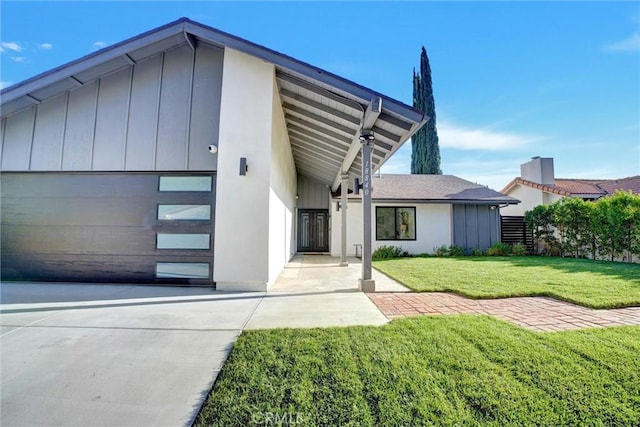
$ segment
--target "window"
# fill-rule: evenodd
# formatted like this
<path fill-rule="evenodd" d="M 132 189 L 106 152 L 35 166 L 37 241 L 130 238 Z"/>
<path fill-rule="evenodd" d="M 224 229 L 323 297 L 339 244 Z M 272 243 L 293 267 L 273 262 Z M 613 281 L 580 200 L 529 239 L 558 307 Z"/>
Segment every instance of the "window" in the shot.
<path fill-rule="evenodd" d="M 212 189 L 212 176 L 160 176 L 159 189 L 161 191 L 174 191 L 185 192 L 189 191 L 194 192 L 210 192 Z"/>
<path fill-rule="evenodd" d="M 158 262 L 156 265 L 156 278 L 179 278 L 202 279 L 209 279 L 210 267 L 208 263 L 180 263 Z"/>
<path fill-rule="evenodd" d="M 157 236 L 157 249 L 203 249 L 207 250 L 210 249 L 210 234 L 159 234 Z"/>
<path fill-rule="evenodd" d="M 376 207 L 376 240 L 416 240 L 415 207 Z"/>
<path fill-rule="evenodd" d="M 158 213 L 157 220 L 211 220 L 211 205 L 158 205 Z"/>

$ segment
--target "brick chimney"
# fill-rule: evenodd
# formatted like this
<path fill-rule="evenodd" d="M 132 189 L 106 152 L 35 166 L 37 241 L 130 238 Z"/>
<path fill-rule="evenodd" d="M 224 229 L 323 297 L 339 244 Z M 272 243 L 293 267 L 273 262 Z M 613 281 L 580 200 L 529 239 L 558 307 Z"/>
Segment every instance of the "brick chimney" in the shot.
<path fill-rule="evenodd" d="M 530 181 L 540 184 L 549 185 L 555 185 L 554 169 L 553 158 L 542 158 L 537 156 L 533 158 L 528 162 L 521 165 L 521 178 Z"/>

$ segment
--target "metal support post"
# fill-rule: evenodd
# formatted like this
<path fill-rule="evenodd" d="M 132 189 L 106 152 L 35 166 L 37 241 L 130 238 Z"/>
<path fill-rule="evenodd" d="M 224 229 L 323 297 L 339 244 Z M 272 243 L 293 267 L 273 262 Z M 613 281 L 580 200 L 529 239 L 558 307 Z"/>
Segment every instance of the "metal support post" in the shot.
<path fill-rule="evenodd" d="M 341 245 L 341 251 L 340 266 L 349 266 L 346 258 L 347 244 L 347 218 L 348 196 L 347 198 L 348 190 L 349 178 L 348 174 L 343 174 L 341 177 Z"/>
<path fill-rule="evenodd" d="M 371 210 L 372 198 L 372 189 L 371 185 L 372 173 L 372 165 L 371 163 L 374 140 L 374 133 L 370 130 L 363 130 L 360 139 L 362 143 L 362 176 L 363 180 L 362 185 L 363 229 L 362 275 L 360 282 L 360 287 L 363 292 L 375 292 L 375 282 L 372 278 L 372 238 L 371 234 L 372 228 Z"/>

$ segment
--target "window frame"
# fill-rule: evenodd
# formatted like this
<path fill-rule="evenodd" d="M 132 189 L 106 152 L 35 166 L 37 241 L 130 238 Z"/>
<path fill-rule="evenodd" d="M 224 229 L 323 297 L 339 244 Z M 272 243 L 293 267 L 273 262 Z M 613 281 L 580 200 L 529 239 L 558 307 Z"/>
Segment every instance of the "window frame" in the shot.
<path fill-rule="evenodd" d="M 211 264 L 207 262 L 185 262 L 163 261 L 156 261 L 155 266 L 155 275 L 156 279 L 165 279 L 180 280 L 184 279 L 193 280 L 211 280 Z M 195 266 L 202 268 L 206 265 L 207 270 L 207 274 L 206 278 L 203 274 L 197 276 L 189 275 L 181 275 L 178 273 L 170 274 L 166 274 L 159 273 L 159 270 L 165 269 L 170 265 L 175 267 L 182 266 L 186 266 L 190 265 Z"/>
<path fill-rule="evenodd" d="M 211 233 L 176 233 L 172 232 L 168 233 L 162 233 L 160 232 L 156 234 L 156 249 L 160 251 L 174 250 L 183 251 L 210 251 L 212 246 Z M 205 240 L 205 235 L 206 237 L 207 247 L 192 247 L 196 245 L 189 247 L 185 246 L 179 247 L 178 245 L 172 246 L 165 246 L 168 244 L 172 243 L 171 237 L 164 237 L 167 236 L 171 236 L 175 238 L 179 236 L 182 238 L 188 238 L 188 236 L 198 236 L 197 239 Z M 168 241 L 164 240 L 168 238 Z"/>
<path fill-rule="evenodd" d="M 376 206 L 376 213 L 375 217 L 376 227 L 376 241 L 417 241 L 417 211 L 416 206 Z M 393 227 L 397 235 L 394 238 L 379 238 L 378 223 L 378 215 L 379 209 L 393 209 L 394 213 L 393 217 L 394 219 L 394 223 Z M 413 211 L 413 238 L 402 238 L 399 236 L 397 234 L 398 226 L 397 228 L 398 209 L 408 209 Z"/>
<path fill-rule="evenodd" d="M 162 203 L 158 203 L 156 211 L 157 211 L 157 220 L 162 222 L 173 221 L 212 221 L 212 208 L 211 204 L 176 204 Z M 181 207 L 179 206 L 188 207 L 208 207 L 208 216 L 205 218 L 162 218 L 160 212 L 162 207 Z"/>
<path fill-rule="evenodd" d="M 163 193 L 176 193 L 180 192 L 189 193 L 211 193 L 213 190 L 213 176 L 209 175 L 174 175 L 160 174 L 158 181 L 158 192 Z M 197 186 L 189 187 L 188 179 L 195 179 L 193 178 L 199 179 L 208 180 L 207 188 L 200 188 Z M 173 179 L 173 183 L 169 182 Z M 163 185 L 163 181 L 165 181 L 165 185 Z M 173 187 L 177 185 L 177 188 Z"/>

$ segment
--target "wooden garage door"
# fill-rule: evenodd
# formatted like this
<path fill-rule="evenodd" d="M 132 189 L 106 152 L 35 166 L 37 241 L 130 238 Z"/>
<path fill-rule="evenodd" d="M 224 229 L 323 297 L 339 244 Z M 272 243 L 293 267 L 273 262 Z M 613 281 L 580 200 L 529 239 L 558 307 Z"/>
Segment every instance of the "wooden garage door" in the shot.
<path fill-rule="evenodd" d="M 90 282 L 132 282 L 136 283 L 212 285 L 215 193 L 215 174 L 157 173 L 2 173 L 1 178 L 1 271 L 3 280 L 73 281 Z"/>

